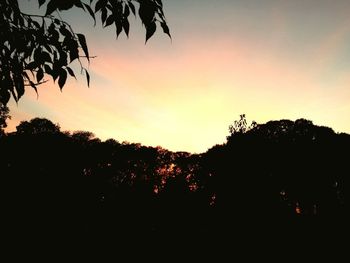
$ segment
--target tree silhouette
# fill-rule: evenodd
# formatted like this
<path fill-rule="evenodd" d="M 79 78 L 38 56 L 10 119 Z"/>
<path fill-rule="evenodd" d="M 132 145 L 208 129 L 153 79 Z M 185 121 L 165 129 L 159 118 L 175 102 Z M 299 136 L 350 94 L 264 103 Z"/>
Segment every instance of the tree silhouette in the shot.
<path fill-rule="evenodd" d="M 11 97 L 17 102 L 23 95 L 27 86 L 33 88 L 36 92 L 39 85 L 47 81 L 46 76 L 51 76 L 53 80 L 58 82 L 58 86 L 62 91 L 68 76 L 75 78 L 75 73 L 69 65 L 77 59 L 81 67 L 81 72 L 85 74 L 89 87 L 90 77 L 88 71 L 83 65 L 81 61 L 83 57 L 90 61 L 90 56 L 86 39 L 84 35 L 73 30 L 71 25 L 61 19 L 57 12 L 74 8 L 79 8 L 86 12 L 96 21 L 96 15 L 100 15 L 103 26 L 106 27 L 115 24 L 117 37 L 122 32 L 129 35 L 129 23 L 128 19 L 131 14 L 136 15 L 135 2 L 139 6 L 138 11 L 139 16 L 146 29 L 146 42 L 155 33 L 158 23 L 170 38 L 170 33 L 165 18 L 161 0 L 94 0 L 88 1 L 76 0 L 72 1 L 66 0 L 38 0 L 40 7 L 46 5 L 46 15 L 27 14 L 21 11 L 17 0 L 5 0 L 0 2 L 0 82 L 0 102 L 6 105 Z"/>
<path fill-rule="evenodd" d="M 60 132 L 60 129 L 59 125 L 53 123 L 49 120 L 44 118 L 35 118 L 29 121 L 23 121 L 16 127 L 17 133 L 18 134 L 30 135 L 51 134 L 56 134 Z"/>
<path fill-rule="evenodd" d="M 4 105 L 0 102 L 0 136 L 3 136 L 4 134 L 4 128 L 8 127 L 7 126 L 7 120 L 11 118 L 9 114 L 9 109 L 8 107 Z"/>
<path fill-rule="evenodd" d="M 201 167 L 211 176 L 207 177 L 210 194 L 215 197 L 215 205 L 214 221 L 222 231 L 231 232 L 238 237 L 254 237 L 270 235 L 272 239 L 279 236 L 272 237 L 272 232 L 283 232 L 286 239 L 295 240 L 299 237 L 306 237 L 313 242 L 317 242 L 317 236 L 321 233 L 332 233 L 337 236 L 334 231 L 341 231 L 345 226 L 344 216 L 346 187 L 344 181 L 348 168 L 344 165 L 346 157 L 342 152 L 349 143 L 350 137 L 344 134 L 336 134 L 331 128 L 314 125 L 310 120 L 301 119 L 294 121 L 287 120 L 271 121 L 264 124 L 255 124 L 249 129 L 243 116 L 229 128 L 230 133 L 225 144 L 215 146 L 202 155 Z"/>
<path fill-rule="evenodd" d="M 149 147 L 136 143 L 121 143 L 112 139 L 102 141 L 89 132 L 84 131 L 70 132 L 61 132 L 58 125 L 46 119 L 36 118 L 19 124 L 16 131 L 0 138 L 1 159 L 0 166 L 6 228 L 16 241 L 34 235 L 48 244 L 56 243 L 59 248 L 63 244 L 80 244 L 83 248 L 90 247 L 95 250 L 100 246 L 104 249 L 108 246 L 118 250 L 124 245 L 136 249 L 140 245 L 168 243 L 177 239 L 187 246 L 206 245 L 211 249 L 224 244 L 239 243 L 241 247 L 265 246 L 289 250 L 303 242 L 308 245 L 324 242 L 328 234 L 333 243 L 339 242 L 348 225 L 345 214 L 347 210 L 345 197 L 347 192 L 346 178 L 349 170 L 347 151 L 350 145 L 350 135 L 336 133 L 330 128 L 315 125 L 309 120 L 301 119 L 294 121 L 286 120 L 272 121 L 247 127 L 245 116 L 241 116 L 230 132 L 226 143 L 214 146 L 203 154 L 192 154 L 184 152 L 172 152 L 160 147 Z M 29 244 L 37 245 L 32 240 Z"/>

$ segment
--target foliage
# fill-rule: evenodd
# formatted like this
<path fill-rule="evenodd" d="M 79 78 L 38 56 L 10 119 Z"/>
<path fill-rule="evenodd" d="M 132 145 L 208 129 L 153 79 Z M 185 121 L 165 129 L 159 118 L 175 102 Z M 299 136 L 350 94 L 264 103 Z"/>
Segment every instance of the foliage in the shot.
<path fill-rule="evenodd" d="M 57 134 L 61 131 L 59 125 L 52 123 L 51 121 L 44 118 L 35 118 L 29 121 L 21 121 L 21 122 L 17 127 L 16 126 L 17 134 L 32 135 L 53 134 Z"/>
<path fill-rule="evenodd" d="M 0 2 L 0 79 L 1 83 L 0 90 L 0 101 L 6 106 L 11 96 L 17 102 L 23 96 L 26 87 L 32 87 L 37 93 L 37 87 L 48 80 L 44 76 L 51 76 L 53 80 L 58 82 L 58 86 L 62 90 L 68 77 L 77 77 L 70 65 L 73 61 L 78 61 L 81 67 L 81 73 L 85 74 L 88 87 L 91 80 L 88 71 L 82 64 L 81 58 L 85 58 L 90 61 L 90 55 L 86 39 L 83 34 L 75 32 L 69 24 L 61 19 L 57 12 L 74 8 L 80 8 L 86 12 L 96 21 L 96 16 L 100 16 L 104 28 L 114 24 L 116 28 L 116 33 L 118 37 L 122 31 L 128 36 L 129 32 L 129 16 L 132 14 L 136 16 L 135 2 L 139 5 L 138 14 L 146 29 L 146 42 L 154 34 L 159 23 L 165 33 L 171 36 L 165 18 L 161 0 L 92 0 L 88 1 L 76 0 L 38 0 L 40 7 L 46 5 L 46 12 L 43 16 L 23 13 L 18 4 L 18 0 L 5 0 Z"/>
<path fill-rule="evenodd" d="M 233 136 L 238 134 L 242 134 L 241 135 L 253 129 L 257 126 L 257 122 L 253 121 L 250 126 L 248 126 L 245 114 L 241 114 L 239 120 L 235 120 L 233 125 L 230 125 L 229 127 L 229 131 L 230 135 L 226 138 L 228 139 Z"/>
<path fill-rule="evenodd" d="M 9 114 L 9 109 L 8 107 L 4 105 L 0 102 L 0 136 L 5 133 L 4 132 L 3 129 L 7 127 L 7 125 L 6 121 L 11 118 Z"/>
<path fill-rule="evenodd" d="M 238 200 L 236 206 L 249 215 L 258 211 L 260 215 L 267 213 L 274 215 L 285 213 L 291 215 L 300 214 L 307 215 L 330 214 L 342 209 L 343 199 L 339 185 L 344 185 L 344 178 L 342 178 L 340 170 L 345 168 L 344 157 L 339 149 L 345 145 L 340 146 L 340 141 L 349 144 L 349 135 L 343 138 L 328 127 L 316 126 L 310 120 L 300 119 L 293 121 L 288 120 L 270 121 L 264 124 L 254 124 L 247 128 L 246 116 L 242 115 L 230 128 L 230 134 L 227 138 L 227 145 L 215 147 L 208 152 L 211 162 L 210 170 L 219 177 L 219 191 L 225 200 Z M 231 171 L 237 176 L 227 178 L 227 171 Z M 234 193 L 230 193 L 235 184 Z M 238 186 L 246 186 L 242 188 Z"/>
<path fill-rule="evenodd" d="M 224 243 L 247 240 L 249 244 L 258 237 L 265 241 L 266 236 L 279 243 L 283 240 L 283 244 L 294 237 L 297 245 L 304 239 L 316 241 L 318 233 L 323 243 L 325 231 L 333 232 L 338 239 L 348 223 L 345 219 L 347 188 L 345 182 L 348 171 L 348 157 L 345 153 L 350 145 L 350 134 L 336 134 L 331 128 L 316 126 L 306 119 L 271 121 L 230 137 L 227 143 L 218 145 L 199 155 L 182 152 L 172 152 L 159 147 L 149 147 L 133 143 L 121 143 L 111 139 L 104 141 L 97 139 L 92 133 L 83 131 L 62 133 L 57 125 L 46 119 L 38 118 L 19 124 L 16 132 L 0 137 L 0 169 L 3 188 L 4 214 L 10 219 L 6 224 L 12 237 L 34 236 L 50 244 L 55 241 L 61 245 L 71 241 L 74 247 L 81 243 L 85 251 L 87 245 L 105 242 L 116 250 L 120 248 L 115 242 L 124 243 L 126 237 L 139 241 L 140 237 L 164 241 L 176 237 L 192 242 L 200 242 L 212 245 L 222 239 Z M 232 239 L 222 238 L 223 233 Z M 131 247 L 135 249 L 136 241 Z"/>

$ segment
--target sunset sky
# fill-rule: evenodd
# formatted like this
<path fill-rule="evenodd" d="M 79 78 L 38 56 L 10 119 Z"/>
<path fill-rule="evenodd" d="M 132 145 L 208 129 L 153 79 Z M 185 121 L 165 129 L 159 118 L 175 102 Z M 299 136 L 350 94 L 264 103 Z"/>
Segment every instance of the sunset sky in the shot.
<path fill-rule="evenodd" d="M 34 91 L 28 89 L 18 105 L 12 100 L 10 106 L 12 118 L 8 130 L 12 132 L 21 120 L 28 120 L 34 117 L 45 117 L 60 125 L 63 130 L 85 130 L 94 132 L 101 139 L 114 138 L 119 141 L 139 142 L 145 145 L 158 146 L 177 151 L 203 152 L 215 144 L 223 143 L 228 133 L 228 126 L 244 112 L 249 122 L 254 120 L 261 124 L 269 120 L 306 118 L 312 120 L 314 124 L 329 126 L 337 132 L 350 132 L 350 0 L 163 0 L 166 17 L 171 30 L 172 41 L 159 30 L 145 46 L 145 33 L 139 20 L 129 17 L 132 23 L 129 40 L 123 34 L 117 41 L 114 28 L 101 29 L 100 22 L 95 28 L 91 18 L 80 10 L 75 9 L 61 14 L 62 18 L 71 23 L 75 31 L 86 35 L 91 55 L 96 55 L 90 65 L 91 85 L 88 89 L 84 76 L 69 80 L 62 93 L 52 81 L 40 87 L 38 100 Z M 37 0 L 23 1 L 22 5 L 27 12 L 38 13 Z"/>

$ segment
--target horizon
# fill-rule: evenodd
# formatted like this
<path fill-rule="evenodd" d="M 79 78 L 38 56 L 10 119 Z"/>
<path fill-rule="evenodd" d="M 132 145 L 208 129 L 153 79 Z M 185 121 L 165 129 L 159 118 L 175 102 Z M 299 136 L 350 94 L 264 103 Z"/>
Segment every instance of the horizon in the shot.
<path fill-rule="evenodd" d="M 37 117 L 46 118 L 61 125 L 62 130 L 76 131 L 80 130 L 93 132 L 101 141 L 109 138 L 150 146 L 160 146 L 168 150 L 201 153 L 213 146 L 224 142 L 228 133 L 228 128 L 242 113 L 246 114 L 249 123 L 254 120 L 258 123 L 284 119 L 294 120 L 302 118 L 310 120 L 316 125 L 327 126 L 338 132 L 350 133 L 350 90 L 348 86 L 350 82 L 350 16 L 346 13 L 350 8 L 350 2 L 338 0 L 336 5 L 330 1 L 275 1 L 215 1 L 175 1 L 163 0 L 164 10 L 172 35 L 172 40 L 158 30 L 153 38 L 144 45 L 144 31 L 139 20 L 132 19 L 129 39 L 122 35 L 116 41 L 114 29 L 102 29 L 98 21 L 94 29 L 92 19 L 78 9 L 61 13 L 62 18 L 70 22 L 75 30 L 86 35 L 90 52 L 95 57 L 90 64 L 91 85 L 88 89 L 83 76 L 77 76 L 78 80 L 69 79 L 61 94 L 57 85 L 51 81 L 39 87 L 39 99 L 33 90 L 29 90 L 17 105 L 12 99 L 9 104 L 11 119 L 7 131 L 14 131 L 19 122 Z M 37 2 L 21 2 L 29 13 L 38 13 Z"/>
<path fill-rule="evenodd" d="M 194 152 L 179 150 L 172 150 L 167 148 L 160 145 L 146 145 L 141 142 L 131 141 L 121 141 L 116 138 L 108 137 L 110 138 L 101 138 L 92 132 L 93 138 L 93 139 L 97 139 L 101 141 L 101 142 L 105 142 L 110 139 L 114 140 L 120 144 L 130 144 L 130 145 L 134 144 L 139 145 L 142 147 L 148 147 L 159 148 L 175 153 L 179 153 L 184 152 L 193 155 L 199 155 L 204 154 L 211 149 L 216 146 L 224 146 L 227 141 L 227 136 L 231 136 L 229 131 L 227 135 L 222 143 L 220 143 L 213 145 L 209 146 L 205 151 L 201 152 Z M 332 127 L 328 127 L 323 125 L 315 124 L 312 120 L 308 120 L 304 118 L 299 118 L 295 120 L 286 119 L 272 120 L 270 120 L 264 123 L 255 123 L 258 125 L 265 125 L 271 122 L 291 121 L 295 123 L 296 121 L 301 120 L 311 121 L 311 124 L 315 127 L 322 127 L 329 128 L 336 134 L 343 134 L 350 135 L 349 133 L 343 132 L 339 132 L 335 131 Z M 76 132 L 90 132 L 92 131 L 84 130 L 73 130 L 75 131 L 67 130 L 62 130 L 60 124 L 58 123 L 53 123 L 56 125 L 60 128 L 60 132 L 63 133 L 69 133 L 67 134 L 72 135 Z M 17 130 L 11 131 L 6 131 L 9 129 L 5 127 L 5 131 L 9 134 L 14 133 L 15 135 L 16 131 Z M 249 126 L 253 123 L 247 123 L 247 126 L 249 130 Z M 43 118 L 37 117 L 33 117 L 33 120 L 37 118 L 41 119 Z M 29 122 L 32 120 L 23 120 Z M 243 114 L 243 115 L 245 119 L 245 115 Z"/>

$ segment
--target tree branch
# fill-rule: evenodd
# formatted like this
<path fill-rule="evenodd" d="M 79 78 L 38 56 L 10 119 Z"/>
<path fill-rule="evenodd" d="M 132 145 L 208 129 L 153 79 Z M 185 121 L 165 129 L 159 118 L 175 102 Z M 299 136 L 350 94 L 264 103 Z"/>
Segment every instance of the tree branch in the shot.
<path fill-rule="evenodd" d="M 45 83 L 49 81 L 47 80 L 43 80 L 45 81 L 38 82 L 33 84 L 36 85 L 40 85 Z M 33 86 L 30 84 L 24 84 L 24 86 Z"/>

